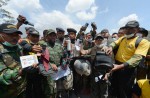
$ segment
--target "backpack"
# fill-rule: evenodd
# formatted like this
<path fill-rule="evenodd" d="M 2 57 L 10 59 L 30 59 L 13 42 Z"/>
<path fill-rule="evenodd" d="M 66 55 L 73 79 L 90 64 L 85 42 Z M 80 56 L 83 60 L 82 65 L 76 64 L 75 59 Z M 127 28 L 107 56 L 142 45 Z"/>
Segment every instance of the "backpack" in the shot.
<path fill-rule="evenodd" d="M 96 52 L 95 61 L 94 59 L 95 63 L 94 61 L 95 68 L 107 70 L 113 68 L 113 64 L 112 57 L 111 57 L 104 52 L 102 51 L 98 51 Z"/>

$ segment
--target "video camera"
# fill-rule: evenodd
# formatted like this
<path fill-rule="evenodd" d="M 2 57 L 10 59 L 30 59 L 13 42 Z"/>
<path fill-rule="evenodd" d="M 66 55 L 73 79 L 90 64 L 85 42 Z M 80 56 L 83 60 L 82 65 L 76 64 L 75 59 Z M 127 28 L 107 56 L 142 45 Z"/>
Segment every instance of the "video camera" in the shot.
<path fill-rule="evenodd" d="M 88 23 L 84 23 L 86 24 L 82 26 L 81 29 L 83 31 L 85 31 L 87 28 L 89 24 Z"/>
<path fill-rule="evenodd" d="M 91 23 L 92 28 L 98 29 L 97 28 L 96 23 L 94 22 Z"/>
<path fill-rule="evenodd" d="M 27 20 L 26 19 L 24 16 L 20 15 L 19 15 L 17 19 L 18 21 L 23 23 L 24 24 L 33 26 L 35 25 L 31 23 Z"/>

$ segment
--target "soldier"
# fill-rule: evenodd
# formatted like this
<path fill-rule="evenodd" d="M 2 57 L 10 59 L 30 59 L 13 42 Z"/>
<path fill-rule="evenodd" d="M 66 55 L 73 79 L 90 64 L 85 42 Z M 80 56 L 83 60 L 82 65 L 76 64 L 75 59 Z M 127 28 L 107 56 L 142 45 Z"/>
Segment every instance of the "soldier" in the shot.
<path fill-rule="evenodd" d="M 42 44 L 46 42 L 47 31 L 49 30 L 44 30 L 43 33 L 43 39 L 42 39 L 37 43 Z"/>
<path fill-rule="evenodd" d="M 31 65 L 31 67 L 25 68 L 25 70 L 27 73 L 27 81 L 26 94 L 26 98 L 43 98 L 42 87 L 42 77 L 39 73 L 39 70 L 37 68 L 33 68 Z M 38 45 L 40 34 L 39 36 L 39 32 L 34 29 L 30 29 L 28 32 L 28 36 L 27 38 L 22 40 L 20 43 L 21 47 L 22 45 L 23 50 L 23 54 L 26 55 L 31 55 L 39 53 L 42 51 L 42 47 Z"/>
<path fill-rule="evenodd" d="M 65 33 L 64 29 L 60 28 L 56 28 L 57 34 L 57 38 L 56 42 L 60 44 L 61 46 L 63 43 L 64 37 L 64 33 Z"/>
<path fill-rule="evenodd" d="M 0 44 L 0 52 L 1 56 L 0 57 L 0 98 L 24 98 L 25 84 L 25 79 L 23 74 L 22 73 L 21 65 L 20 61 L 21 51 L 22 50 L 20 46 L 17 43 L 19 39 L 19 34 L 22 34 L 22 32 L 18 31 L 15 25 L 13 25 L 8 23 L 6 24 L 1 24 L 0 27 L 0 35 L 3 40 L 3 43 Z"/>
<path fill-rule="evenodd" d="M 107 51 L 107 54 L 112 54 L 112 50 L 118 47 L 117 54 L 116 52 L 115 58 L 116 64 L 114 64 L 114 68 L 110 71 L 113 72 L 112 80 L 112 84 L 113 90 L 111 90 L 116 92 L 113 92 L 114 96 L 118 98 L 131 98 L 132 96 L 131 91 L 134 81 L 135 77 L 134 74 L 135 68 L 141 64 L 140 62 L 144 60 L 143 59 L 146 55 L 148 51 L 149 47 L 149 42 L 145 39 L 139 39 L 136 35 L 139 29 L 139 23 L 136 21 L 130 21 L 125 25 L 126 31 L 125 37 L 122 37 L 117 40 L 116 41 L 111 43 L 110 46 Z"/>
<path fill-rule="evenodd" d="M 44 43 L 43 44 L 48 48 L 50 59 L 49 63 L 50 67 L 52 70 L 52 71 L 56 71 L 58 70 L 58 66 L 60 66 L 60 60 L 62 56 L 63 52 L 62 46 L 60 44 L 56 43 L 56 39 L 57 37 L 55 31 L 51 29 L 50 28 L 47 32 L 47 37 L 46 35 L 47 41 Z M 56 88 L 56 81 L 53 80 L 49 74 L 46 78 L 47 81 L 45 81 L 45 87 L 44 85 L 45 93 L 46 97 L 44 98 L 56 98 L 57 91 Z"/>
<path fill-rule="evenodd" d="M 71 28 L 67 28 L 67 30 L 69 37 L 71 41 L 71 44 L 75 44 L 76 39 L 76 35 L 77 31 L 75 29 Z"/>

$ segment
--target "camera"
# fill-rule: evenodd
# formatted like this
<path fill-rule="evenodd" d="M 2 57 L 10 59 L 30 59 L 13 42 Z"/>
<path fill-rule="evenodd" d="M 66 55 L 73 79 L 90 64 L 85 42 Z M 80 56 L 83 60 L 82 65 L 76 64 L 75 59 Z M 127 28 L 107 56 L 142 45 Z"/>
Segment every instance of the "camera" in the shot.
<path fill-rule="evenodd" d="M 35 25 L 29 22 L 29 21 L 24 18 L 25 19 L 21 19 L 25 16 L 19 15 L 17 19 L 18 21 L 23 23 L 24 24 L 33 26 Z"/>
<path fill-rule="evenodd" d="M 92 22 L 91 25 L 93 28 L 97 29 L 96 23 L 94 22 Z"/>
<path fill-rule="evenodd" d="M 81 29 L 83 31 L 85 31 L 87 28 L 89 24 L 88 23 L 84 23 L 86 24 L 82 26 Z"/>

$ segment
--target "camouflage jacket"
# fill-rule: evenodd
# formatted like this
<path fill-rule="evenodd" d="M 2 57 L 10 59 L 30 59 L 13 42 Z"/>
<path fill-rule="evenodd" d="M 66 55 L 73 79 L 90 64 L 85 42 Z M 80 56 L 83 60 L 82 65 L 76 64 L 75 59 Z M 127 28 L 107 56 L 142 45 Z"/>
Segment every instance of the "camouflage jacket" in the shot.
<path fill-rule="evenodd" d="M 2 44 L 0 44 L 0 98 L 15 98 L 25 90 L 25 78 L 22 77 L 24 76 L 20 76 L 19 73 L 19 72 L 21 68 L 20 62 L 21 50 L 22 50 L 20 46 L 19 45 L 14 47 L 8 47 Z"/>
<path fill-rule="evenodd" d="M 56 64 L 58 67 L 60 65 L 60 61 L 62 57 L 63 53 L 63 49 L 61 45 L 57 43 L 55 43 L 54 47 L 52 47 L 49 45 L 50 44 L 46 42 L 41 45 L 46 45 L 46 46 L 48 49 L 50 57 L 50 66 L 52 64 Z"/>

